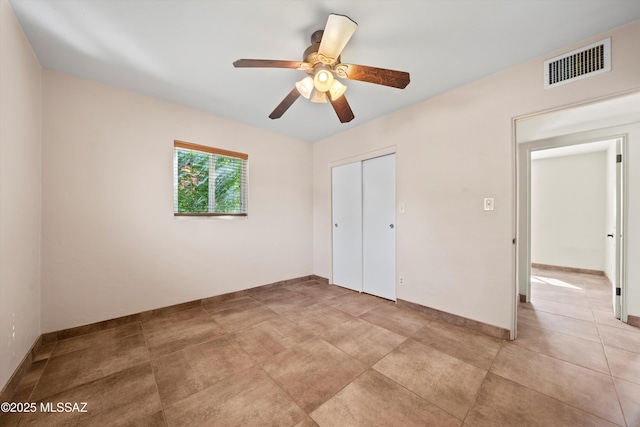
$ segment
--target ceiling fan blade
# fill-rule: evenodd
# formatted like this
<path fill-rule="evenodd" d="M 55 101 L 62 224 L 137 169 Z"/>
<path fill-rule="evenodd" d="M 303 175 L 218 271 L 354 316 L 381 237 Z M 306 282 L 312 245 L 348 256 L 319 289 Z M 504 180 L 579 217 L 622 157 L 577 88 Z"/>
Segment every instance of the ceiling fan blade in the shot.
<path fill-rule="evenodd" d="M 336 99 L 332 99 L 329 92 L 327 92 L 328 97 L 341 123 L 345 123 L 349 122 L 355 118 L 354 114 L 344 95 L 341 96 Z"/>
<path fill-rule="evenodd" d="M 319 48 L 318 53 L 334 60 L 337 60 L 345 46 L 350 39 L 357 28 L 357 23 L 346 16 L 334 14 L 330 14 L 326 24 Z"/>
<path fill-rule="evenodd" d="M 335 66 L 336 75 L 339 77 L 393 87 L 403 89 L 410 83 L 410 74 L 406 72 L 367 66 L 350 64 L 339 64 Z"/>
<path fill-rule="evenodd" d="M 239 59 L 233 62 L 234 67 L 247 67 L 270 68 L 284 68 L 304 70 L 310 70 L 311 66 L 309 63 L 298 61 L 273 60 L 251 59 Z"/>
<path fill-rule="evenodd" d="M 300 95 L 299 91 L 295 87 L 281 102 L 273 111 L 268 117 L 272 119 L 277 119 L 281 117 L 298 98 Z"/>

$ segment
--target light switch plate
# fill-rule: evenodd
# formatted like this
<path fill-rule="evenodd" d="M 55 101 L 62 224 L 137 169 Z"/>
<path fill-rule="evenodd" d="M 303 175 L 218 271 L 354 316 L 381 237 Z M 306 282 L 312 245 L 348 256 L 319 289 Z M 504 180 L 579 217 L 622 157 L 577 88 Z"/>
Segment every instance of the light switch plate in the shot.
<path fill-rule="evenodd" d="M 487 211 L 493 211 L 494 209 L 494 198 L 485 198 L 484 201 L 484 210 Z"/>

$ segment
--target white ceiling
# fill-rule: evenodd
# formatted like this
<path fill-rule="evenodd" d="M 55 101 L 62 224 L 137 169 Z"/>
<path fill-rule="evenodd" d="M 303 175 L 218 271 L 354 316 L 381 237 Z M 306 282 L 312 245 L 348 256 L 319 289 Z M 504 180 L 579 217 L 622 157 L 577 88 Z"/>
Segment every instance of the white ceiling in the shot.
<path fill-rule="evenodd" d="M 9 0 L 42 66 L 202 110 L 221 116 L 309 141 L 315 141 L 416 103 L 495 72 L 540 56 L 640 18 L 640 0 L 370 0 L 366 1 L 290 0 Z M 243 58 L 300 60 L 313 31 L 324 28 L 329 12 L 347 15 L 359 24 L 359 28 L 343 52 L 343 62 L 410 71 L 411 82 L 405 91 L 361 82 L 348 81 L 347 97 L 356 117 L 350 124 L 340 124 L 329 104 L 314 104 L 300 97 L 280 120 L 271 120 L 267 116 L 304 75 L 301 71 L 282 69 L 234 69 L 232 61 Z"/>

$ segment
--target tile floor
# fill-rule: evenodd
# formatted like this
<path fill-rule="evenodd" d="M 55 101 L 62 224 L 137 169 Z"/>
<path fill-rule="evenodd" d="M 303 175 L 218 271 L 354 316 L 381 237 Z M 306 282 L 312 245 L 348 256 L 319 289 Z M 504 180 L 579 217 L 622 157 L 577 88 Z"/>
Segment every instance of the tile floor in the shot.
<path fill-rule="evenodd" d="M 640 426 L 640 330 L 614 320 L 610 307 L 610 292 L 604 279 L 593 275 L 534 270 L 532 304 L 519 304 L 519 339 L 513 342 L 502 341 L 405 310 L 378 298 L 311 281 L 249 292 L 247 296 L 208 304 L 46 345 L 12 398 L 17 402 L 87 402 L 87 413 L 56 413 L 4 414 L 0 420 L 2 426 L 134 425 L 159 426 L 262 426 L 267 425 L 290 426 L 450 426 L 575 426 Z"/>

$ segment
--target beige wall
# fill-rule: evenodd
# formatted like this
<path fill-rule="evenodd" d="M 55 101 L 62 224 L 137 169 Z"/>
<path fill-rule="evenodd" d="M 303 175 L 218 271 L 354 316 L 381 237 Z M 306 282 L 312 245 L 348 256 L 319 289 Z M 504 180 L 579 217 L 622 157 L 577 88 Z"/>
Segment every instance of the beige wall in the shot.
<path fill-rule="evenodd" d="M 606 237 L 607 185 L 607 161 L 606 151 L 531 160 L 531 263 L 587 269 L 601 271 L 605 270 L 605 246 L 608 242 Z M 615 177 L 612 189 L 615 195 Z"/>
<path fill-rule="evenodd" d="M 312 148 L 310 144 L 208 114 L 46 69 L 43 74 L 43 190 L 42 331 L 48 332 L 201 298 L 239 290 L 312 273 Z M 246 219 L 173 218 L 173 143 L 175 139 L 247 153 L 249 157 L 249 215 Z"/>
<path fill-rule="evenodd" d="M 40 212 L 41 178 L 40 174 L 41 146 L 41 68 L 8 3 L 4 0 L 0 0 L 0 206 L 0 388 L 3 387 L 40 333 Z"/>
<path fill-rule="evenodd" d="M 397 150 L 397 202 L 406 204 L 406 213 L 397 216 L 397 275 L 404 275 L 406 285 L 398 288 L 397 297 L 406 300 L 505 328 L 511 328 L 515 296 L 513 239 L 515 235 L 514 170 L 514 153 L 512 135 L 512 120 L 516 117 L 602 97 L 634 89 L 640 90 L 640 57 L 637 53 L 637 42 L 640 38 L 640 20 L 630 25 L 488 77 L 314 144 L 314 274 L 331 277 L 331 234 L 330 163 L 394 144 Z M 544 59 L 598 40 L 606 36 L 612 36 L 612 71 L 604 74 L 549 90 L 542 89 L 542 66 Z M 495 212 L 484 212 L 483 197 L 495 197 Z"/>

